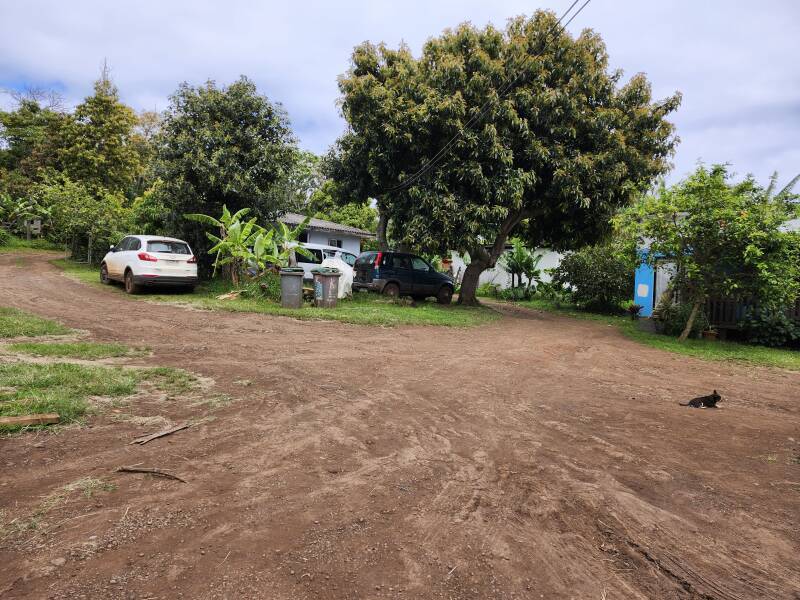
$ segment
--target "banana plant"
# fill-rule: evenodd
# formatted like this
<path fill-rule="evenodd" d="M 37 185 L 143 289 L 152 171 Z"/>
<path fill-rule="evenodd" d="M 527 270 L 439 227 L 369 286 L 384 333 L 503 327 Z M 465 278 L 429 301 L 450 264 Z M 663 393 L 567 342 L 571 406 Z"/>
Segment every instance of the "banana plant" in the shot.
<path fill-rule="evenodd" d="M 295 228 L 289 228 L 282 222 L 268 229 L 256 224 L 256 217 L 246 222 L 241 219 L 251 210 L 246 207 L 233 214 L 224 205 L 222 215 L 219 219 L 203 214 L 184 214 L 187 219 L 217 228 L 219 236 L 206 231 L 206 235 L 213 244 L 208 253 L 216 255 L 214 266 L 214 276 L 218 267 L 228 264 L 232 283 L 238 287 L 240 275 L 246 266 L 255 266 L 260 274 L 270 267 L 284 267 L 289 264 L 292 252 L 311 258 L 311 253 L 299 245 L 297 241 L 300 235 L 306 228 L 310 219 L 308 217 Z"/>
<path fill-rule="evenodd" d="M 240 274 L 244 265 L 252 255 L 250 250 L 258 234 L 263 232 L 263 228 L 256 224 L 256 217 L 243 223 L 242 218 L 250 212 L 250 208 L 244 208 L 232 214 L 224 204 L 221 217 L 217 219 L 208 215 L 196 213 L 185 214 L 184 218 L 214 227 L 219 231 L 219 236 L 207 231 L 206 235 L 213 245 L 208 254 L 215 254 L 214 269 L 214 276 L 220 266 L 230 265 L 229 270 L 232 283 L 238 287 Z"/>

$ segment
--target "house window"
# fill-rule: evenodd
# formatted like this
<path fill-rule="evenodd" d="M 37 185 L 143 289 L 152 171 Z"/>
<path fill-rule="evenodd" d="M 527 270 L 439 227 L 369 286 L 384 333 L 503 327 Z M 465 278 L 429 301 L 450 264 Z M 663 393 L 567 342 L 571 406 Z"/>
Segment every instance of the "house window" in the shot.
<path fill-rule="evenodd" d="M 301 243 L 308 243 L 308 232 L 306 231 L 302 231 L 304 232 L 301 232 L 297 240 Z"/>
<path fill-rule="evenodd" d="M 331 246 L 341 248 L 342 246 L 342 240 L 338 239 L 329 239 L 328 241 L 328 245 Z"/>

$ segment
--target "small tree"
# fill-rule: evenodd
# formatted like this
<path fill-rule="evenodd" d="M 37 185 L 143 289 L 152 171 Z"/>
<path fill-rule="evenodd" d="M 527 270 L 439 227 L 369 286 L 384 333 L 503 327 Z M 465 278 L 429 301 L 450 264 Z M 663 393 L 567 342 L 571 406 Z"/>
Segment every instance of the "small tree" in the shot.
<path fill-rule="evenodd" d="M 186 219 L 214 227 L 218 231 L 219 236 L 206 231 L 206 235 L 213 245 L 207 252 L 215 256 L 214 265 L 214 275 L 218 267 L 226 265 L 233 286 L 239 287 L 241 274 L 250 265 L 256 266 L 261 273 L 270 265 L 281 267 L 289 265 L 293 251 L 310 258 L 311 254 L 303 248 L 297 246 L 297 240 L 309 221 L 308 217 L 293 229 L 282 223 L 267 229 L 256 224 L 257 216 L 245 222 L 241 219 L 251 211 L 247 207 L 232 214 L 223 204 L 222 214 L 219 219 L 203 214 L 184 214 Z"/>
<path fill-rule="evenodd" d="M 676 285 L 683 300 L 692 306 L 680 339 L 686 339 L 703 304 L 712 295 L 752 298 L 780 306 L 797 298 L 799 266 L 790 236 L 794 234 L 783 231 L 782 226 L 793 213 L 792 198 L 788 190 L 773 195 L 773 185 L 765 190 L 750 177 L 739 183 L 730 183 L 726 165 L 716 165 L 710 168 L 701 165 L 686 179 L 671 187 L 663 186 L 623 213 L 618 224 L 643 247 L 649 245 L 647 260 L 653 263 L 660 258 L 674 261 L 676 266 Z"/>
<path fill-rule="evenodd" d="M 574 302 L 584 308 L 603 311 L 617 311 L 623 301 L 631 299 L 633 290 L 635 262 L 635 252 L 623 247 L 619 244 L 609 242 L 586 247 L 566 254 L 553 272 L 553 282 L 557 285 L 569 289 Z"/>
<path fill-rule="evenodd" d="M 193 246 L 201 257 L 211 246 L 202 229 L 182 217 L 187 213 L 220 214 L 224 205 L 235 212 L 243 208 L 251 208 L 253 216 L 270 221 L 284 207 L 276 188 L 285 178 L 297 156 L 287 116 L 281 106 L 259 94 L 254 83 L 242 77 L 228 87 L 218 87 L 212 80 L 196 88 L 183 83 L 170 99 L 170 105 L 165 113 L 157 143 L 158 153 L 156 174 L 163 182 L 158 191 L 169 210 L 170 226 Z M 210 263 L 202 257 L 199 265 L 204 273 Z"/>
<path fill-rule="evenodd" d="M 501 262 L 511 275 L 511 282 L 512 288 L 519 286 L 523 287 L 523 275 L 527 281 L 525 285 L 525 292 L 529 293 L 531 285 L 535 282 L 538 283 L 541 272 L 538 267 L 543 255 L 538 255 L 530 251 L 525 245 L 523 241 L 517 238 L 513 238 L 511 242 L 512 244 L 512 249 L 501 257 Z M 515 285 L 515 275 L 517 280 Z"/>

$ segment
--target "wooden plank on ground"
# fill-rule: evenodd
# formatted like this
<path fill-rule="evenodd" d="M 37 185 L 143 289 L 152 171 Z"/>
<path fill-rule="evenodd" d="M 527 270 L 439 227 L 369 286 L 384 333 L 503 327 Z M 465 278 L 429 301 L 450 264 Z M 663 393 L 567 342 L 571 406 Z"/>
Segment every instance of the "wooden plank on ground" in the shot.
<path fill-rule="evenodd" d="M 47 413 L 43 414 L 37 414 L 18 416 L 0 417 L 0 425 L 24 426 L 29 425 L 37 425 L 54 424 L 59 422 L 60 416 L 55 413 Z"/>

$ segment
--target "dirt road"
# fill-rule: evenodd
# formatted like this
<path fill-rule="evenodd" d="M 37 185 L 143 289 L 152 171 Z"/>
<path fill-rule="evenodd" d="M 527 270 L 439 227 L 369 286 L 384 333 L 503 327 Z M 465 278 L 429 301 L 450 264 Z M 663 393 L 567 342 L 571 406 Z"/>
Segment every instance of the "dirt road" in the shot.
<path fill-rule="evenodd" d="M 49 528 L 0 541 L 0 598 L 476 598 L 619 599 L 642 598 L 711 599 L 800 598 L 800 374 L 695 360 L 639 346 L 606 326 L 522 310 L 489 325 L 465 330 L 404 327 L 391 329 L 192 310 L 138 300 L 66 279 L 41 256 L 0 256 L 0 305 L 12 305 L 90 332 L 94 339 L 146 345 L 155 351 L 148 364 L 181 367 L 216 381 L 216 389 L 238 399 L 213 413 L 216 419 L 141 447 L 126 442 L 150 429 L 97 416 L 89 427 L 0 440 L 0 508 L 34 504 L 57 487 L 89 475 L 113 480 L 117 491 L 72 501 L 48 516 Z M 180 474 L 188 483 L 113 473 L 117 465 L 143 463 Z M 716 388 L 724 398 L 719 410 L 693 410 L 676 404 Z M 164 406 L 173 420 L 192 417 L 196 407 Z"/>

